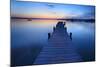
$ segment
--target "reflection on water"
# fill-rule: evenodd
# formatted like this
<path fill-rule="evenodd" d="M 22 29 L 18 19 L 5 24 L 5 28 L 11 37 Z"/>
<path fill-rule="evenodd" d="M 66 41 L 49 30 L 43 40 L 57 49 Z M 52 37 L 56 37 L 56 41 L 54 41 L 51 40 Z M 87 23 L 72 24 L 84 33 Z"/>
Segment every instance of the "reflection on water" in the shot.
<path fill-rule="evenodd" d="M 57 24 L 58 20 L 34 20 L 30 21 L 24 20 L 10 20 L 12 21 L 11 24 L 11 37 L 12 39 L 11 44 L 11 48 L 15 48 L 14 49 L 18 47 L 21 47 L 35 45 L 46 45 L 46 43 L 48 38 L 48 34 L 49 32 L 53 32 L 53 27 Z M 92 61 L 94 60 L 94 56 L 95 52 L 94 53 L 95 47 L 95 27 L 94 23 L 82 22 L 66 22 L 66 27 L 68 28 L 68 32 L 72 32 L 74 34 L 72 35 L 74 44 L 77 48 L 77 50 L 85 61 Z"/>

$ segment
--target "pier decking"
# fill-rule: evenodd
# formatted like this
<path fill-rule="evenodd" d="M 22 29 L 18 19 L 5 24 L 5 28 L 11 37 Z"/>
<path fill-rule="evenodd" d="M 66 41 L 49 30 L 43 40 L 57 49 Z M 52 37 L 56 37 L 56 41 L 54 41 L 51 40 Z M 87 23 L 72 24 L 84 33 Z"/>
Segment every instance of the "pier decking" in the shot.
<path fill-rule="evenodd" d="M 64 22 L 58 22 L 56 26 L 56 27 L 53 28 L 53 32 L 48 34 L 48 44 L 44 46 L 42 50 L 38 56 L 37 57 L 34 63 L 35 64 L 47 64 L 62 63 L 77 62 L 82 61 L 82 59 L 80 55 L 78 54 L 76 49 L 72 41 L 72 33 L 69 34 L 67 31 L 67 27 L 66 29 L 65 24 Z"/>

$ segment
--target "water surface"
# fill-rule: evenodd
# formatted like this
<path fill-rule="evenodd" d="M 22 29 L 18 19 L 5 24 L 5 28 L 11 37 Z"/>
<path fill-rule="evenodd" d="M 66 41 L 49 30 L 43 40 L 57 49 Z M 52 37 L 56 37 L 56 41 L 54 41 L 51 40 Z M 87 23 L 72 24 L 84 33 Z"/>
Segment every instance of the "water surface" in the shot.
<path fill-rule="evenodd" d="M 49 32 L 53 32 L 53 28 L 57 23 L 57 22 L 61 20 L 31 20 L 33 21 L 22 20 L 16 19 L 18 20 L 13 19 L 15 20 L 11 20 L 11 47 L 12 49 L 16 49 L 16 50 L 20 47 L 24 48 L 26 46 L 37 46 L 35 45 L 45 46 L 47 42 L 48 38 L 48 34 Z M 95 57 L 95 25 L 94 23 L 84 22 L 72 22 L 66 21 L 66 25 L 68 33 L 72 32 L 72 40 L 74 44 L 73 44 L 76 48 L 79 53 L 82 57 L 83 60 L 86 61 L 93 61 Z"/>

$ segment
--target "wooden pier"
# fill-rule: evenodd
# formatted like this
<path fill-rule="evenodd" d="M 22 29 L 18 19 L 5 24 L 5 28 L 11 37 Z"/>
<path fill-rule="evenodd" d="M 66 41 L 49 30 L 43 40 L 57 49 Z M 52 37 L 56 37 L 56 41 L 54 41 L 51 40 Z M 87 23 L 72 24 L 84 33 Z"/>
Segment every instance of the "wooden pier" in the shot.
<path fill-rule="evenodd" d="M 82 59 L 80 55 L 78 53 L 75 47 L 73 42 L 71 41 L 73 40 L 72 37 L 72 33 L 68 33 L 67 30 L 67 28 L 65 26 L 65 22 L 58 22 L 56 26 L 56 27 L 53 28 L 53 32 L 52 33 L 48 33 L 48 44 L 44 46 L 42 50 L 38 56 L 37 57 L 34 63 L 32 63 L 37 65 L 38 64 L 48 64 L 61 63 L 78 62 L 82 61 Z"/>

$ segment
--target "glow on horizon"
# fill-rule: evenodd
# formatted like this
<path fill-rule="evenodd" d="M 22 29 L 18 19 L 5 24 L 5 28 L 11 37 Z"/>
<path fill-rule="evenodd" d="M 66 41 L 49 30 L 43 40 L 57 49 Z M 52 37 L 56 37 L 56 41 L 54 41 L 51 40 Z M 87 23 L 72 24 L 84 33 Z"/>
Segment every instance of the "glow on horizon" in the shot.
<path fill-rule="evenodd" d="M 76 17 L 87 18 L 94 18 L 95 17 L 94 13 L 95 15 L 95 7 L 93 6 L 87 6 L 77 5 L 65 4 L 67 5 L 63 4 L 56 4 L 50 3 L 52 4 L 48 3 L 44 3 L 30 2 L 23 2 L 12 0 L 11 1 L 11 16 L 14 17 L 24 17 L 31 18 L 29 17 L 34 18 L 71 18 L 75 17 L 76 19 Z"/>

